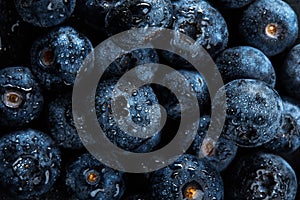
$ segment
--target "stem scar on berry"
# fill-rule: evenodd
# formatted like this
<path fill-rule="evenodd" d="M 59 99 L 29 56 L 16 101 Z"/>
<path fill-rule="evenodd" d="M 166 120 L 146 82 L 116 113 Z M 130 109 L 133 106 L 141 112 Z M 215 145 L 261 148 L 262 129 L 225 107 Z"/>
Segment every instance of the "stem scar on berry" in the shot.
<path fill-rule="evenodd" d="M 49 48 L 47 48 L 43 49 L 40 53 L 40 62 L 42 65 L 47 67 L 52 65 L 54 62 L 55 58 L 55 54 L 53 50 Z"/>
<path fill-rule="evenodd" d="M 270 23 L 266 26 L 265 31 L 266 35 L 272 38 L 277 38 L 279 34 L 279 28 L 277 24 L 275 23 Z"/>
<path fill-rule="evenodd" d="M 97 171 L 93 170 L 90 170 L 85 173 L 86 181 L 88 184 L 92 185 L 96 185 L 99 181 L 99 173 Z"/>
<path fill-rule="evenodd" d="M 215 148 L 216 142 L 214 141 L 210 138 L 207 139 L 206 137 L 202 143 L 201 149 L 201 153 L 205 156 L 211 156 L 215 154 Z"/>
<path fill-rule="evenodd" d="M 5 91 L 5 92 L 2 96 L 2 100 L 5 105 L 6 106 L 10 108 L 16 108 L 20 107 L 20 106 L 23 102 L 23 98 L 22 94 L 17 91 L 7 90 L 9 91 Z"/>
<path fill-rule="evenodd" d="M 194 182 L 187 183 L 183 189 L 183 194 L 185 199 L 188 200 L 202 199 L 204 194 L 204 193 L 201 189 L 201 187 L 197 182 L 193 181 Z"/>

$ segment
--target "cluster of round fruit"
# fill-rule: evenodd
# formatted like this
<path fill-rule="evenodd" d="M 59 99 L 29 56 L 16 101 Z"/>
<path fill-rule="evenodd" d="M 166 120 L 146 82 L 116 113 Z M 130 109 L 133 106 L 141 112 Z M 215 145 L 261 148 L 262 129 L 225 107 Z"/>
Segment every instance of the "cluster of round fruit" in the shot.
<path fill-rule="evenodd" d="M 291 200 L 299 198 L 298 178 L 300 171 L 300 164 L 297 160 L 300 150 L 300 41 L 298 36 L 300 19 L 300 1 L 294 0 L 88 0 L 0 0 L 0 154 L 0 200 L 21 199 L 66 199 L 83 200 L 88 199 L 161 200 L 219 200 L 272 199 Z M 108 67 L 99 79 L 94 101 L 97 120 L 110 142 L 123 150 L 138 153 L 148 153 L 163 148 L 175 138 L 181 122 L 181 114 L 186 110 L 193 110 L 197 103 L 201 111 L 199 119 L 194 119 L 197 124 L 197 133 L 191 145 L 176 161 L 165 167 L 149 173 L 129 173 L 111 168 L 98 160 L 88 152 L 78 134 L 72 108 L 72 92 L 78 72 L 89 57 L 96 57 L 95 47 L 111 36 L 133 28 L 147 29 L 149 27 L 167 28 L 186 35 L 194 40 L 194 44 L 187 47 L 181 46 L 180 39 L 174 36 L 171 48 L 192 48 L 196 45 L 202 46 L 213 59 L 225 84 L 211 100 L 207 77 L 197 71 L 191 63 L 178 55 L 170 52 L 152 48 L 137 49 L 119 56 Z M 173 68 L 183 76 L 190 90 L 196 94 L 197 102 L 183 106 L 172 90 L 157 84 L 147 84 L 133 91 L 129 97 L 120 103 L 129 117 L 125 118 L 146 129 L 154 121 L 159 121 L 165 109 L 167 117 L 164 127 L 147 138 L 134 136 L 119 126 L 119 121 L 112 115 L 112 100 L 118 80 L 127 72 L 136 67 L 147 63 L 165 64 Z M 225 123 L 219 137 L 206 137 L 210 126 L 215 121 L 211 112 L 226 94 Z M 122 44 L 111 42 L 103 52 L 97 52 L 109 57 L 122 48 Z M 162 82 L 168 82 L 176 88 L 178 83 L 171 80 L 173 73 L 162 75 Z M 146 38 L 128 38 L 130 43 Z M 155 33 L 147 33 L 149 37 L 160 37 Z M 144 76 L 154 75 L 144 70 Z M 152 110 L 155 104 L 163 105 Z"/>

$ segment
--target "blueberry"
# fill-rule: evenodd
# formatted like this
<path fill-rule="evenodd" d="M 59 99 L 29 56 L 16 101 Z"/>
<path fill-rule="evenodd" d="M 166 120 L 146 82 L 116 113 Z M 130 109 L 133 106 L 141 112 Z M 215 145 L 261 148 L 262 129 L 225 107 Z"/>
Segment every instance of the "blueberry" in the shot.
<path fill-rule="evenodd" d="M 281 73 L 279 73 L 279 77 L 281 84 L 285 90 L 285 92 L 289 95 L 298 99 L 300 99 L 299 86 L 300 88 L 300 81 L 298 77 L 300 76 L 300 64 L 299 66 L 300 60 L 300 55 L 299 57 L 300 49 L 300 44 L 297 44 L 289 51 L 284 61 L 284 63 L 282 67 L 281 68 Z"/>
<path fill-rule="evenodd" d="M 255 48 L 248 46 L 237 46 L 239 47 L 228 48 L 218 55 L 215 62 L 222 76 L 224 83 L 227 83 L 233 80 L 243 78 L 256 79 L 264 81 L 273 87 L 275 86 L 276 78 L 275 72 L 271 62 L 261 51 Z"/>
<path fill-rule="evenodd" d="M 213 58 L 220 52 L 225 49 L 227 45 L 229 36 L 226 22 L 220 13 L 206 1 L 184 0 L 178 0 L 176 1 L 172 1 L 174 12 L 174 21 L 172 27 L 173 30 L 178 31 L 182 33 L 187 35 L 196 41 L 194 45 L 201 45 Z M 184 60 L 172 53 L 165 53 L 162 55 L 172 62 L 172 64 L 177 65 L 184 67 L 189 66 Z M 173 46 L 175 48 L 184 48 L 184 46 L 177 41 L 182 39 L 180 38 L 174 37 Z M 187 46 L 190 48 L 190 45 Z"/>
<path fill-rule="evenodd" d="M 280 128 L 274 138 L 264 146 L 267 148 L 276 153 L 283 154 L 290 154 L 297 150 L 300 146 L 300 107 L 291 100 L 287 99 L 283 99 L 283 106 L 282 123 Z"/>
<path fill-rule="evenodd" d="M 278 54 L 282 52 L 292 45 L 296 41 L 298 33 L 298 22 L 296 13 L 294 11 L 288 4 L 281 0 L 258 0 L 254 2 L 244 11 L 240 25 L 240 33 L 244 41 L 251 46 L 258 48 L 268 56 L 273 56 Z"/>
<path fill-rule="evenodd" d="M 75 194 L 77 198 L 81 200 L 90 199 L 115 200 L 119 200 L 122 195 L 125 188 L 123 178 L 123 174 L 120 172 L 105 166 L 91 155 L 89 154 L 84 154 L 81 156 L 67 167 L 66 184 Z"/>
<path fill-rule="evenodd" d="M 8 67 L 0 70 L 0 90 L 1 94 L 0 109 L 0 126 L 11 127 L 17 127 L 26 125 L 38 118 L 42 110 L 43 105 L 44 101 L 40 88 L 37 82 L 29 69 L 25 67 Z"/>
<path fill-rule="evenodd" d="M 66 26 L 55 29 L 43 37 L 35 41 L 32 48 L 31 53 L 31 60 L 32 68 L 33 72 L 39 80 L 42 85 L 47 89 L 55 89 L 73 85 L 77 74 L 77 72 L 83 63 L 84 60 L 93 49 L 91 42 L 83 35 L 79 33 L 71 27 Z"/>
<path fill-rule="evenodd" d="M 187 82 L 191 86 L 189 91 L 194 92 L 198 100 L 200 110 L 201 114 L 209 111 L 210 102 L 210 98 L 207 85 L 203 75 L 196 71 L 188 70 L 179 70 L 168 74 L 163 78 L 162 82 L 166 84 L 166 85 L 172 83 L 172 87 L 167 89 L 179 90 L 180 86 L 176 85 L 178 82 L 177 80 L 173 81 L 176 76 L 176 73 L 181 73 Z M 161 100 L 161 104 L 165 107 L 169 116 L 174 119 L 179 120 L 181 113 L 187 110 L 194 108 L 194 104 L 188 104 L 188 100 L 183 102 L 184 106 L 181 107 L 175 95 L 171 95 L 169 91 L 165 88 L 157 85 L 158 90 L 157 94 L 159 95 Z M 181 94 L 182 97 L 187 96 L 189 97 L 188 94 Z"/>
<path fill-rule="evenodd" d="M 48 110 L 48 123 L 51 136 L 53 137 L 56 143 L 60 146 L 64 148 L 73 149 L 82 149 L 83 145 L 75 127 L 74 121 L 72 113 L 72 99 L 71 94 L 67 94 L 65 95 L 61 95 L 51 102 L 49 103 Z"/>
<path fill-rule="evenodd" d="M 26 130 L 16 131 L 5 136 L 0 139 L 0 174 L 1 176 L 0 183 L 10 194 L 22 199 L 31 199 L 39 196 L 49 191 L 50 189 L 57 179 L 60 173 L 60 165 L 61 159 L 59 150 L 55 145 L 52 139 L 44 133 L 33 129 L 28 129 Z"/>
<path fill-rule="evenodd" d="M 74 11 L 76 0 L 42 0 L 38 1 L 26 0 L 15 0 L 15 5 L 19 14 L 22 18 L 25 21 L 36 26 L 43 27 L 49 27 L 57 25 L 61 23 L 71 16 L 72 12 Z"/>
<path fill-rule="evenodd" d="M 248 5 L 254 1 L 256 0 L 220 0 L 216 2 L 221 7 L 223 7 L 231 9 L 238 9 L 244 7 Z"/>
<path fill-rule="evenodd" d="M 188 152 L 193 155 L 198 156 L 204 156 L 205 161 L 206 160 L 212 165 L 219 171 L 221 171 L 225 170 L 235 157 L 237 152 L 237 146 L 230 140 L 228 140 L 223 137 L 219 137 L 216 142 L 216 140 L 212 137 L 207 135 L 206 136 L 210 121 L 210 117 L 208 116 L 204 116 L 200 118 L 199 124 L 199 128 L 196 135 L 194 140 Z"/>
<path fill-rule="evenodd" d="M 175 200 L 186 199 L 210 199 L 223 200 L 223 183 L 222 179 L 220 175 L 206 160 L 200 159 L 191 155 L 186 155 L 180 156 L 180 158 L 170 165 L 153 173 L 150 182 L 151 192 L 153 199 Z"/>
<path fill-rule="evenodd" d="M 240 79 L 229 82 L 225 85 L 222 90 L 219 90 L 214 101 L 218 104 L 220 101 L 219 97 L 225 90 L 226 96 L 226 118 L 222 133 L 222 136 L 235 142 L 240 146 L 247 147 L 256 147 L 270 141 L 276 134 L 280 126 L 283 107 L 281 98 L 276 91 L 264 82 L 253 79 Z"/>
<path fill-rule="evenodd" d="M 109 35 L 113 35 L 130 29 L 136 27 L 134 28 L 151 27 L 162 27 L 166 28 L 170 26 L 172 18 L 172 8 L 170 0 L 118 0 L 108 13 L 106 17 L 105 24 L 106 29 Z"/>
<path fill-rule="evenodd" d="M 291 167 L 284 159 L 279 156 L 271 154 L 263 153 L 257 153 L 252 155 L 244 156 L 237 160 L 233 166 L 231 166 L 231 170 L 227 172 L 228 179 L 226 183 L 225 191 L 227 196 L 228 194 L 228 199 L 242 200 L 263 199 L 269 200 L 274 199 L 295 199 L 297 188 L 297 179 L 295 173 Z"/>
<path fill-rule="evenodd" d="M 158 104 L 157 98 L 150 86 L 145 86 L 135 90 L 129 91 L 131 95 L 128 102 L 124 97 L 126 94 L 113 89 L 117 83 L 118 79 L 108 79 L 110 80 L 105 80 L 99 83 L 96 94 L 96 111 L 99 123 L 102 129 L 110 141 L 114 143 L 117 146 L 126 150 L 136 152 L 147 152 L 151 150 L 159 143 L 160 139 L 160 132 L 154 132 L 153 136 L 149 138 L 145 138 L 135 137 L 128 135 L 124 129 L 127 124 L 126 120 L 130 120 L 134 123 L 142 128 L 149 125 L 148 130 L 150 128 L 155 129 L 157 128 L 156 124 L 160 119 L 161 114 L 159 109 L 151 108 L 153 104 Z M 112 96 L 112 92 L 115 92 L 116 99 L 121 103 L 117 105 L 121 108 L 123 114 L 129 117 L 129 118 L 122 119 L 117 123 L 112 114 L 112 104 L 111 100 Z M 122 123 L 121 120 L 125 120 L 124 127 L 120 128 L 118 124 Z M 119 85 L 120 89 L 121 88 L 126 86 Z"/>

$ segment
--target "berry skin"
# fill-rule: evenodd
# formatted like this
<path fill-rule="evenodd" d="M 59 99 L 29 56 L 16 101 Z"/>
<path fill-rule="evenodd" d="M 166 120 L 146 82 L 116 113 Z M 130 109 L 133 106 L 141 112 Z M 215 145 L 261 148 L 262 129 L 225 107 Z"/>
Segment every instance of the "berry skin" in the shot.
<path fill-rule="evenodd" d="M 1 93 L 0 108 L 0 126 L 9 127 L 17 127 L 26 125 L 38 118 L 42 110 L 43 105 L 44 101 L 40 88 L 37 82 L 29 69 L 25 67 L 8 67 L 0 70 L 0 89 Z"/>
<path fill-rule="evenodd" d="M 184 0 L 178 0 L 176 1 L 172 1 L 174 12 L 174 21 L 172 27 L 173 30 L 180 32 L 187 35 L 196 41 L 195 44 L 200 45 L 213 57 L 226 48 L 228 41 L 229 36 L 226 22 L 220 13 L 206 1 Z M 185 60 L 177 56 L 172 53 L 165 53 L 162 55 L 168 59 L 166 60 L 171 60 L 173 64 L 186 67 L 188 65 Z M 175 37 L 173 43 L 174 48 L 184 48 L 181 41 L 177 41 L 182 38 Z M 191 45 L 187 45 L 189 49 Z"/>
<path fill-rule="evenodd" d="M 145 194 L 146 195 L 142 194 L 135 194 L 137 195 L 132 195 L 125 197 L 125 199 L 123 200 L 151 200 L 151 196 L 150 198 L 149 196 Z"/>
<path fill-rule="evenodd" d="M 281 118 L 283 107 L 281 98 L 275 90 L 265 83 L 261 81 L 252 79 L 239 79 L 227 83 L 223 88 L 226 92 L 226 116 L 225 123 L 223 128 L 222 135 L 226 138 L 234 141 L 237 145 L 245 147 L 256 147 L 270 141 L 276 134 L 281 123 Z M 219 95 L 223 93 L 224 90 L 219 90 L 215 98 L 216 104 L 220 102 Z"/>
<path fill-rule="evenodd" d="M 150 185 L 152 192 L 151 192 L 153 199 L 174 200 L 190 199 L 191 200 L 206 199 L 210 199 L 223 200 L 223 183 L 222 179 L 220 175 L 206 160 L 200 159 L 191 155 L 186 154 L 182 156 L 172 164 L 164 168 L 154 172 L 150 180 Z"/>
<path fill-rule="evenodd" d="M 83 145 L 75 127 L 74 121 L 72 113 L 72 99 L 71 94 L 65 94 L 67 95 L 57 97 L 54 101 L 50 102 L 48 108 L 48 123 L 50 131 L 50 133 L 52 137 L 58 145 L 64 148 L 73 149 L 82 149 Z"/>
<path fill-rule="evenodd" d="M 66 184 L 74 193 L 75 191 L 75 196 L 80 200 L 92 199 L 113 200 L 118 200 L 122 195 L 124 191 L 125 187 L 124 188 L 123 174 L 120 172 L 107 167 L 96 159 L 90 154 L 83 154 L 74 162 L 67 167 Z"/>
<path fill-rule="evenodd" d="M 278 54 L 282 52 L 292 45 L 296 41 L 298 33 L 298 22 L 296 13 L 294 11 L 288 4 L 281 0 L 258 0 L 254 2 L 244 11 L 240 25 L 240 33 L 244 41 L 249 45 L 255 47 L 259 49 L 268 56 L 273 56 Z"/>
<path fill-rule="evenodd" d="M 276 78 L 275 72 L 271 62 L 261 51 L 255 48 L 248 46 L 239 46 L 237 47 L 229 48 L 220 53 L 216 59 L 216 64 L 222 76 L 224 83 L 227 83 L 233 80 L 238 79 L 244 78 L 253 79 L 257 79 L 263 81 L 267 83 L 273 87 L 275 86 Z"/>
<path fill-rule="evenodd" d="M 132 28 L 153 27 L 162 27 L 166 28 L 170 26 L 172 18 L 172 6 L 170 0 L 118 0 L 115 4 L 110 10 L 106 16 L 105 22 L 105 26 L 107 31 L 110 36 Z"/>
<path fill-rule="evenodd" d="M 205 139 L 209 125 L 210 121 L 210 117 L 208 116 L 204 116 L 200 118 L 199 123 L 199 128 L 196 135 L 194 140 L 189 150 L 188 151 L 189 153 L 195 156 L 204 156 L 205 161 L 206 160 L 219 171 L 221 171 L 225 170 L 235 157 L 237 152 L 238 147 L 230 140 L 228 140 L 223 137 L 219 137 L 217 141 L 211 137 L 207 136 Z"/>
<path fill-rule="evenodd" d="M 127 128 L 127 124 L 123 122 L 124 127 L 120 128 L 118 124 L 122 123 L 121 120 L 117 123 L 112 114 L 112 93 L 116 84 L 118 80 L 116 79 L 111 79 L 109 80 L 105 80 L 99 83 L 97 88 L 95 104 L 96 104 L 96 112 L 100 126 L 110 141 L 117 146 L 126 150 L 140 153 L 141 152 L 148 152 L 154 148 L 158 144 L 160 140 L 160 131 L 156 132 L 149 138 L 145 138 L 135 137 L 128 135 L 126 131 L 122 131 Z M 140 127 L 144 127 L 149 125 L 148 129 L 156 129 L 159 124 L 157 124 L 161 116 L 160 109 L 156 110 L 151 108 L 151 106 L 158 103 L 156 96 L 150 86 L 145 86 L 135 90 L 131 91 L 131 96 L 127 102 L 122 93 L 117 91 L 115 92 L 116 100 L 120 100 L 119 109 L 122 109 L 123 114 L 126 114 L 129 118 L 125 118 L 125 120 L 131 120 Z M 119 88 L 125 87 L 120 85 Z"/>
<path fill-rule="evenodd" d="M 221 7 L 222 6 L 229 9 L 238 9 L 246 6 L 253 2 L 255 0 L 220 0 L 216 3 Z"/>
<path fill-rule="evenodd" d="M 21 199 L 31 199 L 39 196 L 49 191 L 57 179 L 60 173 L 60 163 L 61 161 L 60 152 L 51 138 L 42 132 L 36 130 L 28 129 L 29 130 L 16 131 L 5 136 L 0 139 L 0 177 L 1 175 L 0 183 L 10 194 Z"/>
<path fill-rule="evenodd" d="M 55 29 L 47 34 L 47 35 L 35 41 L 32 48 L 31 53 L 31 61 L 33 73 L 34 73 L 44 87 L 49 90 L 51 89 L 60 88 L 73 85 L 78 71 L 87 55 L 91 52 L 93 48 L 91 42 L 83 35 L 79 33 L 71 27 L 61 27 Z"/>
<path fill-rule="evenodd" d="M 281 84 L 284 88 L 286 93 L 291 96 L 300 100 L 300 94 L 299 92 L 300 82 L 299 78 L 300 74 L 300 55 L 299 57 L 300 49 L 300 44 L 298 44 L 292 48 L 287 55 L 284 61 L 284 63 L 281 69 L 281 73 L 279 73 L 279 78 L 282 84 Z"/>
<path fill-rule="evenodd" d="M 292 100 L 288 99 L 284 98 L 286 99 L 283 99 L 283 106 L 282 123 L 280 128 L 274 138 L 263 147 L 265 147 L 275 153 L 282 154 L 290 154 L 297 150 L 300 146 L 300 110 L 299 105 L 295 104 Z"/>
<path fill-rule="evenodd" d="M 228 184 L 225 180 L 225 189 L 226 199 L 245 200 L 262 199 L 267 200 L 279 199 L 282 200 L 291 200 L 295 199 L 296 194 L 297 190 L 297 179 L 295 173 L 291 167 L 284 159 L 279 156 L 260 152 L 252 155 L 244 156 L 236 161 L 234 165 L 232 165 L 230 171 L 227 171 L 228 179 Z"/>
<path fill-rule="evenodd" d="M 76 0 L 43 0 L 39 1 L 25 0 L 14 0 L 16 8 L 19 14 L 22 18 L 25 21 L 35 26 L 44 27 L 49 27 L 57 25 L 61 23 L 71 16 L 72 12 L 74 11 Z"/>

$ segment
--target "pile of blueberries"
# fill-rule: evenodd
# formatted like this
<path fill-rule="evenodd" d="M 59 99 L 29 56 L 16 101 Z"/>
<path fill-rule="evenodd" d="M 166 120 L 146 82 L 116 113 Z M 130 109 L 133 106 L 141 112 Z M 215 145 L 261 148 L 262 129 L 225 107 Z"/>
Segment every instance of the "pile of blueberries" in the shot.
<path fill-rule="evenodd" d="M 300 176 L 300 39 L 300 0 L 0 0 L 0 200 L 26 199 L 45 200 L 86 200 L 90 199 L 105 200 L 250 200 L 289 200 L 300 199 L 298 180 Z M 132 91 L 129 101 L 123 99 L 124 111 L 135 124 L 146 127 L 161 116 L 162 109 L 150 112 L 154 104 L 161 104 L 168 115 L 164 127 L 148 138 L 135 137 L 127 133 L 112 116 L 112 94 L 119 79 L 128 71 L 140 65 L 151 63 L 166 64 L 182 74 L 196 95 L 201 112 L 197 124 L 197 133 L 189 149 L 173 163 L 161 169 L 147 173 L 130 173 L 110 168 L 91 155 L 84 146 L 78 134 L 72 112 L 72 91 L 78 71 L 88 56 L 92 55 L 96 46 L 111 36 L 133 28 L 144 28 L 148 27 L 168 28 L 187 35 L 204 48 L 215 62 L 225 84 L 214 97 L 215 103 L 226 93 L 226 117 L 220 138 L 206 137 L 211 121 L 211 100 L 206 79 L 186 60 L 176 54 L 152 48 L 138 49 L 122 55 L 110 64 L 99 81 L 95 96 L 95 109 L 97 120 L 110 142 L 124 150 L 137 153 L 147 153 L 163 148 L 173 140 L 180 125 L 182 109 L 193 110 L 194 103 L 181 108 L 175 94 L 169 89 L 157 84 L 149 84 Z M 121 44 L 112 44 L 103 54 L 109 56 Z M 162 81 L 168 82 L 173 74 L 166 74 Z"/>

